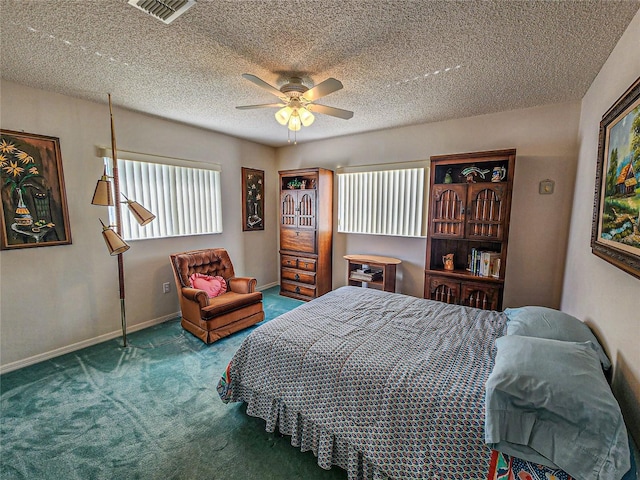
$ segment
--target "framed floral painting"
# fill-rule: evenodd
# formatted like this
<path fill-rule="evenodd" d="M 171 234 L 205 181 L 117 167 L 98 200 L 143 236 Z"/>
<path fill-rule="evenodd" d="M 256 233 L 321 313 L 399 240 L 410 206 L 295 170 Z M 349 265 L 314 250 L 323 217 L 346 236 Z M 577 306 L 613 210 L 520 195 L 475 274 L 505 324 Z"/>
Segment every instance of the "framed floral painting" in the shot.
<path fill-rule="evenodd" d="M 1 222 L 0 247 L 4 250 L 23 248 L 71 244 L 67 205 L 59 141 L 59 138 L 0 129 L 0 167 L 2 211 Z"/>
<path fill-rule="evenodd" d="M 603 117 L 600 125 L 598 154 L 591 241 L 592 253 L 635 276 L 640 278 L 640 77 L 616 102 Z"/>
<path fill-rule="evenodd" d="M 264 230 L 264 171 L 242 167 L 242 199 L 243 231 L 249 231 Z"/>

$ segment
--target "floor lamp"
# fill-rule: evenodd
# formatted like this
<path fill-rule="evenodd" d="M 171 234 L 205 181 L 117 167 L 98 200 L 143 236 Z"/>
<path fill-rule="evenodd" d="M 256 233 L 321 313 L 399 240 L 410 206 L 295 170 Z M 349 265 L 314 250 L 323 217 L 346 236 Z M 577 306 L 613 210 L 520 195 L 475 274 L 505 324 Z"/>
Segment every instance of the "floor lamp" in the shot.
<path fill-rule="evenodd" d="M 124 270 L 124 266 L 122 254 L 131 247 L 122 239 L 121 220 L 121 203 L 126 203 L 130 211 L 142 227 L 155 219 L 155 215 L 133 200 L 129 199 L 120 192 L 116 143 L 112 107 L 111 97 L 109 93 L 108 98 L 110 118 L 112 156 L 112 177 L 107 177 L 106 166 L 102 177 L 98 180 L 92 201 L 92 205 L 115 206 L 115 225 L 105 225 L 100 219 L 103 229 L 102 234 L 110 255 L 117 256 L 118 266 L 119 293 L 120 299 L 123 346 L 127 348 Z M 120 194 L 125 198 L 125 202 L 120 201 Z M 111 189 L 113 185 L 113 196 Z"/>

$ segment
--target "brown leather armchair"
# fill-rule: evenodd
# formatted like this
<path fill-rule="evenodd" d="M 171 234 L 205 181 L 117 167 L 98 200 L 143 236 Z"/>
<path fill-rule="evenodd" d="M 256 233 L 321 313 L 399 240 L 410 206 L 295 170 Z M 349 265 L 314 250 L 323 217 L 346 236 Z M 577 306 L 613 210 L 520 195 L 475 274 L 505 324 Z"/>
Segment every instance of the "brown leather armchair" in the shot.
<path fill-rule="evenodd" d="M 182 313 L 181 325 L 188 331 L 208 344 L 261 321 L 264 319 L 262 293 L 255 291 L 257 279 L 248 277 L 235 277 L 234 269 L 227 251 L 221 248 L 182 252 L 170 255 L 171 264 L 173 269 Z M 209 298 L 206 291 L 190 287 L 189 277 L 195 273 L 223 277 L 227 283 L 227 292 L 214 298 Z"/>

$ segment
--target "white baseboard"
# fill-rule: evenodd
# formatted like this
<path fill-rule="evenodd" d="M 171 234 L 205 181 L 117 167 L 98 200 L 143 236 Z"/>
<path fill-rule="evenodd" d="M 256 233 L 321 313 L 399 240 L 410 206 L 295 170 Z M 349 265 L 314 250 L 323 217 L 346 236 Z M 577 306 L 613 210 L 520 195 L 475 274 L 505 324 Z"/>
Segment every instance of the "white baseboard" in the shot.
<path fill-rule="evenodd" d="M 47 352 L 3 365 L 0 365 L 0 374 L 6 373 L 15 370 L 41 362 L 62 355 L 104 342 L 122 336 L 121 330 L 111 332 Z M 137 331 L 150 327 L 181 316 L 181 312 L 178 312 L 127 327 L 127 333 L 131 333 Z M 262 291 L 279 285 L 278 281 L 257 287 L 257 291 Z"/>
<path fill-rule="evenodd" d="M 63 347 L 20 360 L 3 365 L 0 365 L 0 374 L 2 374 L 28 366 L 65 354 L 104 342 L 122 336 L 122 330 L 119 330 L 108 333 Z M 181 316 L 180 311 L 172 314 L 167 315 L 131 326 L 127 328 L 127 334 L 131 333 L 177 318 Z"/>
<path fill-rule="evenodd" d="M 279 286 L 279 283 L 277 282 L 273 282 L 271 283 L 257 287 L 256 286 L 256 290 L 261 291 L 268 289 L 272 287 Z"/>

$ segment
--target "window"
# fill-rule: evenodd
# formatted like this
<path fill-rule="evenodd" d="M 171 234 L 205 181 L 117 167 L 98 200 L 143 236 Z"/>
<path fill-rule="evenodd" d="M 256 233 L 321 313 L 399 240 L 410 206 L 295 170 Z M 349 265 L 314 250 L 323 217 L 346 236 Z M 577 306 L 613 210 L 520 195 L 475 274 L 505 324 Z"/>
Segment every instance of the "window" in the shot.
<path fill-rule="evenodd" d="M 398 165 L 388 165 L 389 169 L 382 169 L 386 166 L 377 166 L 375 171 L 368 167 L 369 171 L 338 172 L 338 232 L 417 237 L 424 236 L 425 217 L 425 167 L 404 167 L 405 163 L 402 167 Z"/>
<path fill-rule="evenodd" d="M 187 161 L 119 151 L 118 156 L 118 171 L 121 191 L 127 198 L 137 201 L 156 215 L 156 219 L 144 227 L 140 226 L 126 208 L 121 209 L 122 236 L 126 240 L 131 240 L 203 234 L 222 233 L 221 189 L 219 165 Z M 111 165 L 111 151 L 104 149 L 103 155 L 108 174 L 112 176 Z M 110 208 L 110 223 L 115 223 L 115 208 Z"/>

